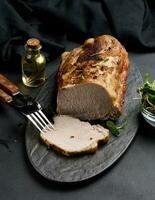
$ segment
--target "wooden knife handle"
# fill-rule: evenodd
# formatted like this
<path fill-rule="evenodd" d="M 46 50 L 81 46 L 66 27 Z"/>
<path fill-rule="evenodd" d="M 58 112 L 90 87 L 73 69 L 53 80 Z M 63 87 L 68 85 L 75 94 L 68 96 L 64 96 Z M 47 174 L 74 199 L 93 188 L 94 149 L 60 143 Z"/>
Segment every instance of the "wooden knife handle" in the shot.
<path fill-rule="evenodd" d="M 19 93 L 19 89 L 18 86 L 17 86 L 9 80 L 4 76 L 1 74 L 0 75 L 0 89 L 1 89 L 7 93 L 13 95 L 15 95 Z"/>
<path fill-rule="evenodd" d="M 0 88 L 0 100 L 6 103 L 9 103 L 13 100 L 11 96 L 10 96 L 2 90 Z"/>

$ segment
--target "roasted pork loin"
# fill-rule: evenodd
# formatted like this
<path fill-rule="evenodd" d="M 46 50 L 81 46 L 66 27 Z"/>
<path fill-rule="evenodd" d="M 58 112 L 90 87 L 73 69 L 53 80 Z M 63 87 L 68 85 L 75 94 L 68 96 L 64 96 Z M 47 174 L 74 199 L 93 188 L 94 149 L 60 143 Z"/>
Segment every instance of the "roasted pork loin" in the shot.
<path fill-rule="evenodd" d="M 84 120 L 111 119 L 115 119 L 119 117 L 122 111 L 124 99 L 126 88 L 126 82 L 127 78 L 129 61 L 128 60 L 128 54 L 125 49 L 118 40 L 113 37 L 109 35 L 103 35 L 98 37 L 89 39 L 85 41 L 84 45 L 74 49 L 72 51 L 63 53 L 61 63 L 59 68 L 58 77 L 58 87 L 57 106 L 57 110 L 58 114 L 68 115 Z"/>

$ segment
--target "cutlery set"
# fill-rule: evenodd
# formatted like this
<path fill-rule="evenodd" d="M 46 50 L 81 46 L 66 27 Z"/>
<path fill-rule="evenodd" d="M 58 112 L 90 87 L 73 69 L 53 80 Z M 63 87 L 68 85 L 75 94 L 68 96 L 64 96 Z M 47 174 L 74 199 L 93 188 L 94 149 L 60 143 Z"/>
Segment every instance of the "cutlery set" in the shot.
<path fill-rule="evenodd" d="M 18 87 L 4 76 L 5 75 L 0 74 L 0 101 L 7 103 L 12 106 L 19 112 L 21 113 L 29 119 L 37 129 L 41 132 L 51 131 L 54 127 L 53 125 L 48 119 L 43 112 L 42 109 L 41 105 L 37 102 L 36 103 L 35 99 L 28 95 L 25 95 L 21 92 L 20 91 Z"/>

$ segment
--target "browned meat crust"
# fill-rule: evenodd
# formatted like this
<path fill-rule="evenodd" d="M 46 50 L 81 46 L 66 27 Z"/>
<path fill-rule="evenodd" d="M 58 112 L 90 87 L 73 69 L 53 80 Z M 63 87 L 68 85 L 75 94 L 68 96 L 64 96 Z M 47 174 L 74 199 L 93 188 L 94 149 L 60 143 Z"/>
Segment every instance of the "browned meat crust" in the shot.
<path fill-rule="evenodd" d="M 112 100 L 112 104 L 113 108 L 111 109 L 110 113 L 102 118 L 110 118 L 115 119 L 121 114 L 123 105 L 126 88 L 126 82 L 127 78 L 129 61 L 128 58 L 128 54 L 124 47 L 120 43 L 117 39 L 109 35 L 103 35 L 98 37 L 89 39 L 85 41 L 84 45 L 74 49 L 69 52 L 64 52 L 62 55 L 62 60 L 59 68 L 58 79 L 58 87 L 59 93 L 63 90 L 80 84 L 84 84 L 93 83 L 103 87 L 107 92 Z M 59 114 L 69 114 L 67 113 L 61 113 L 61 108 L 59 106 L 60 101 L 59 100 L 59 95 L 58 96 L 58 105 L 57 110 Z"/>

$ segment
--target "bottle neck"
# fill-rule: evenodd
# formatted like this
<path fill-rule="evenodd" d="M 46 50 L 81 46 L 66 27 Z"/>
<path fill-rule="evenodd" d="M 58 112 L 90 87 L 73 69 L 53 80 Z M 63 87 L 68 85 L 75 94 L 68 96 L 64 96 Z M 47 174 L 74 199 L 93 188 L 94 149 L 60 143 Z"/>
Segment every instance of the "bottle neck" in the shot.
<path fill-rule="evenodd" d="M 37 46 L 36 48 L 32 48 L 26 45 L 25 44 L 25 48 L 26 56 L 29 58 L 34 57 L 40 55 L 41 45 Z"/>

